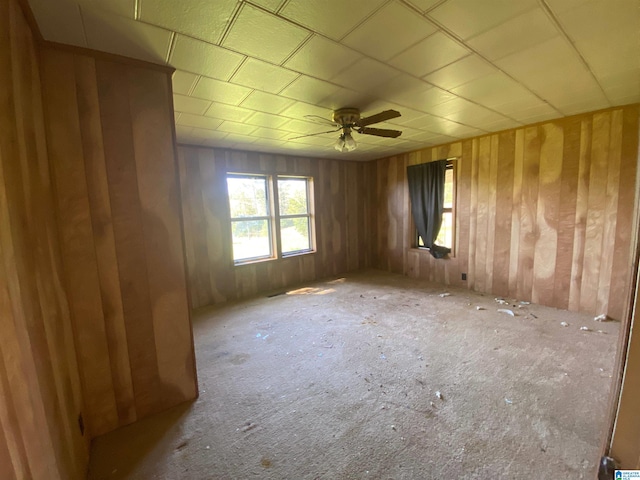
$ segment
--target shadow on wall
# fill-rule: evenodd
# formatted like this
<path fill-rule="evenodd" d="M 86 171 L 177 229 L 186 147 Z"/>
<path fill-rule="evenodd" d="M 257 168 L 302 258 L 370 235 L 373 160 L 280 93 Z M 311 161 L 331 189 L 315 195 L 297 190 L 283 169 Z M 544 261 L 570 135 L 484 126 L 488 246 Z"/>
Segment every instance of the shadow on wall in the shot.
<path fill-rule="evenodd" d="M 109 478 L 126 478 L 135 473 L 137 467 L 143 458 L 145 462 L 159 465 L 171 457 L 172 453 L 186 447 L 193 432 L 181 432 L 185 420 L 193 408 L 193 401 L 175 407 L 165 412 L 146 418 L 135 423 L 94 439 L 92 445 L 92 451 L 101 450 L 101 455 L 91 455 L 90 460 L 88 479 L 104 478 L 105 473 L 110 473 Z M 179 439 L 176 444 L 169 444 L 161 440 L 168 436 Z M 127 442 L 112 441 L 114 436 L 118 438 L 127 437 Z"/>

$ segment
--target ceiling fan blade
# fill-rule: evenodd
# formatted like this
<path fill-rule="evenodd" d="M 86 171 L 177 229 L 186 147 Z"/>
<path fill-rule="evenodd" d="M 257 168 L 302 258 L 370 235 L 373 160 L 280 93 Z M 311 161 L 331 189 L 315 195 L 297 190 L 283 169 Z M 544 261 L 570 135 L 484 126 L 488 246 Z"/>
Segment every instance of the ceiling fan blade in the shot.
<path fill-rule="evenodd" d="M 402 116 L 399 111 L 393 110 L 387 110 L 368 117 L 358 119 L 360 120 L 355 123 L 360 127 L 364 127 L 368 125 L 385 121 Z"/>
<path fill-rule="evenodd" d="M 399 137 L 402 133 L 402 131 L 387 129 L 371 128 L 367 127 L 363 127 L 355 131 L 359 132 L 358 133 L 391 138 L 395 138 Z"/>
<path fill-rule="evenodd" d="M 338 124 L 332 121 L 320 116 L 316 115 L 304 115 L 304 118 L 309 121 L 316 123 L 322 124 L 328 126 L 338 126 Z"/>
<path fill-rule="evenodd" d="M 341 130 L 343 128 L 339 127 L 338 128 L 333 130 L 315 133 L 301 135 L 299 136 L 288 138 L 287 141 L 311 136 L 315 136 L 329 133 L 333 133 Z"/>

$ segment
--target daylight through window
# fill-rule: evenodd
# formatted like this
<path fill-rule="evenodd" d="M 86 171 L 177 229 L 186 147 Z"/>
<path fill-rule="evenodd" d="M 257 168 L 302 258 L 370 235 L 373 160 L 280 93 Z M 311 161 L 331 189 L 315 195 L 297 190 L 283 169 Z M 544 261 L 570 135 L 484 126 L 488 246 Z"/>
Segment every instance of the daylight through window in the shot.
<path fill-rule="evenodd" d="M 449 161 L 446 166 L 445 177 L 444 202 L 443 207 L 442 222 L 440 230 L 437 238 L 434 244 L 449 248 L 454 251 L 455 219 L 454 213 L 455 209 L 454 201 L 455 199 L 455 174 L 453 161 Z M 424 242 L 416 230 L 418 247 L 424 248 Z"/>
<path fill-rule="evenodd" d="M 313 248 L 312 179 L 307 177 L 298 177 L 280 176 L 274 177 L 267 175 L 237 174 L 228 174 L 227 179 L 233 251 L 233 259 L 236 264 L 311 252 Z"/>

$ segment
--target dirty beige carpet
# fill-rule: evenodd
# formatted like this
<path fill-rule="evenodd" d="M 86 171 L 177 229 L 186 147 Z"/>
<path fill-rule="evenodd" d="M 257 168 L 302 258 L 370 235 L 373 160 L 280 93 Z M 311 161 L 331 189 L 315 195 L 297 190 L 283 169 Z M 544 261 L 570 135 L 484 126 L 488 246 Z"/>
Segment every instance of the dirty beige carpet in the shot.
<path fill-rule="evenodd" d="M 500 304 L 491 296 L 429 284 L 377 271 L 368 271 L 332 281 L 316 283 L 287 294 L 258 298 L 196 313 L 194 324 L 200 391 L 200 399 L 94 440 L 89 479 L 508 479 L 595 478 L 619 324 L 595 322 L 591 317 L 534 305 Z M 500 308 L 513 310 L 515 316 L 496 311 Z"/>

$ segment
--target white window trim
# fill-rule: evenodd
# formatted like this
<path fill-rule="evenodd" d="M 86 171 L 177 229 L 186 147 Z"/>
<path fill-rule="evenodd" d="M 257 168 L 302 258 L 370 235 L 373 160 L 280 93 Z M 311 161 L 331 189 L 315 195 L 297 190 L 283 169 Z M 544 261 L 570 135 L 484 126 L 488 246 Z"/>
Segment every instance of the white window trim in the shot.
<path fill-rule="evenodd" d="M 241 178 L 265 178 L 267 186 L 267 216 L 245 217 L 231 217 L 228 190 L 226 194 L 229 217 L 229 226 L 238 221 L 267 220 L 269 232 L 270 254 L 266 255 L 235 260 L 233 256 L 233 236 L 232 231 L 230 227 L 231 257 L 234 266 L 240 266 L 273 260 L 284 259 L 296 256 L 316 253 L 316 246 L 314 180 L 312 176 L 266 174 L 268 173 L 234 172 L 226 173 L 226 178 L 232 177 Z M 307 214 L 280 215 L 278 193 L 278 179 L 302 179 L 306 181 L 306 188 Z M 283 253 L 281 235 L 281 220 L 288 218 L 307 218 L 310 248 Z"/>

